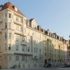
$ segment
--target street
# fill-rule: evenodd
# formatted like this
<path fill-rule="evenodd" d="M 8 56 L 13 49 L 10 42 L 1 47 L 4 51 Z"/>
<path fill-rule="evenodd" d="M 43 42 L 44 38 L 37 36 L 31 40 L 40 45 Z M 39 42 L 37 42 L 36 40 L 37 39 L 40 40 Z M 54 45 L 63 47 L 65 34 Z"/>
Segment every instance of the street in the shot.
<path fill-rule="evenodd" d="M 70 68 L 39 68 L 37 69 L 29 69 L 32 70 L 70 70 Z M 27 70 L 29 70 L 28 68 Z"/>
<path fill-rule="evenodd" d="M 29 69 L 0 69 L 3 70 L 70 70 L 70 66 L 69 68 L 41 68 Z"/>

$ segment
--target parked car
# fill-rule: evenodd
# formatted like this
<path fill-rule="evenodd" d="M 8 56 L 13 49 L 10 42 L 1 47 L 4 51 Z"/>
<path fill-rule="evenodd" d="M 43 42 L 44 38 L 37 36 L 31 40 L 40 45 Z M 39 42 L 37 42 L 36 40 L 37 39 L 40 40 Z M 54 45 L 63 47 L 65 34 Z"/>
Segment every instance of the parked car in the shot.
<path fill-rule="evenodd" d="M 70 67 L 70 65 L 66 64 L 65 63 L 64 67 Z"/>
<path fill-rule="evenodd" d="M 44 65 L 45 69 L 47 67 L 51 67 L 52 66 L 51 63 L 48 63 Z"/>

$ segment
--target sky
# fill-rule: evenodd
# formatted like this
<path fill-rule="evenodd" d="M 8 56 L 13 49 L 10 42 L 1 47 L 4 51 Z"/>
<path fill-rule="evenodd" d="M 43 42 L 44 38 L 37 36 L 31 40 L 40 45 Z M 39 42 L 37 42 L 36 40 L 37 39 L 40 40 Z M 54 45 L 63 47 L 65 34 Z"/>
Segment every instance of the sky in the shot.
<path fill-rule="evenodd" d="M 50 31 L 56 33 L 60 36 L 62 37 L 62 35 L 65 39 L 69 39 L 70 31 L 70 0 L 0 0 L 0 4 L 5 4 L 3 3 L 9 2 L 13 3 L 16 7 L 18 7 L 22 13 L 26 15 L 29 19 L 31 18 L 35 18 L 39 25 L 43 28 L 47 30 L 48 28 L 49 30 Z"/>

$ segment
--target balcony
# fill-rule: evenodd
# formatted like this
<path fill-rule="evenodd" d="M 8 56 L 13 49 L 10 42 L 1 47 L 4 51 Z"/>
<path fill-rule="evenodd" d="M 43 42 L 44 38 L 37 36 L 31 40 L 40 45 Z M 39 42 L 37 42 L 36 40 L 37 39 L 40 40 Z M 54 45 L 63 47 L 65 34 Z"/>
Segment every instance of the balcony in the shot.
<path fill-rule="evenodd" d="M 31 52 L 19 51 L 15 51 L 14 54 L 20 55 L 31 56 L 32 56 L 32 53 Z"/>
<path fill-rule="evenodd" d="M 15 29 L 14 27 L 15 33 L 21 34 L 22 36 L 23 32 L 23 27 L 19 25 L 14 23 Z"/>
<path fill-rule="evenodd" d="M 22 40 L 21 43 L 21 44 L 26 46 L 26 42 Z"/>
<path fill-rule="evenodd" d="M 15 29 L 15 33 L 21 35 L 23 35 L 23 32 L 16 30 Z"/>
<path fill-rule="evenodd" d="M 15 34 L 25 37 L 25 36 L 22 31 L 15 30 Z"/>
<path fill-rule="evenodd" d="M 14 23 L 20 25 L 22 25 L 22 23 L 15 20 Z"/>

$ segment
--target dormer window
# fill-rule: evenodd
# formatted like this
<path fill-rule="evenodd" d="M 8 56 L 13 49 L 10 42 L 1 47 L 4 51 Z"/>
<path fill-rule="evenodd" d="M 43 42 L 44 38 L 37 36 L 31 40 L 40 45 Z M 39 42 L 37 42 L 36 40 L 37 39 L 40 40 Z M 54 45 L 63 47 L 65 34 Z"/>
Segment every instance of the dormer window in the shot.
<path fill-rule="evenodd" d="M 40 27 L 39 28 L 39 24 L 37 27 L 38 31 Z"/>
<path fill-rule="evenodd" d="M 69 39 L 69 43 L 70 45 L 70 41 Z"/>
<path fill-rule="evenodd" d="M 15 6 L 12 6 L 13 9 L 15 9 Z"/>
<path fill-rule="evenodd" d="M 17 11 L 17 9 L 13 4 L 12 8 L 16 11 Z"/>
<path fill-rule="evenodd" d="M 59 36 L 57 36 L 57 39 L 59 39 Z"/>
<path fill-rule="evenodd" d="M 40 30 L 43 32 L 43 29 Z"/>
<path fill-rule="evenodd" d="M 49 36 L 52 37 L 52 35 L 53 34 L 49 33 Z"/>
<path fill-rule="evenodd" d="M 48 34 L 48 31 L 45 31 L 45 34 Z"/>

